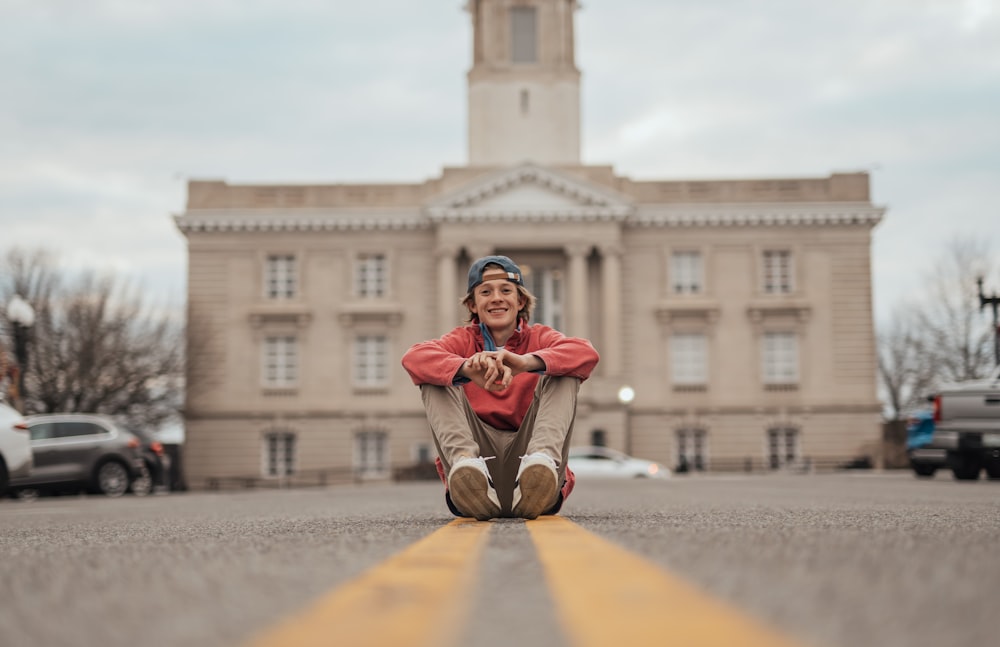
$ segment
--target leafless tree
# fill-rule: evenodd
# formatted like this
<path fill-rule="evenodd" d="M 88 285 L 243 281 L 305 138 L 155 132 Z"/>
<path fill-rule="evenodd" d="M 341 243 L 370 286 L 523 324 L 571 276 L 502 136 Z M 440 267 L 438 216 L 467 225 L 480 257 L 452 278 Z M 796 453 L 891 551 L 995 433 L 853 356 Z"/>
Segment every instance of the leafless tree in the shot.
<path fill-rule="evenodd" d="M 71 412 L 103 413 L 121 418 L 132 424 L 153 427 L 175 415 L 183 402 L 184 328 L 165 312 L 157 312 L 138 291 L 118 276 L 87 274 L 70 279 L 46 253 L 13 250 L 4 258 L 0 296 L 4 301 L 17 292 L 34 307 L 36 315 L 23 397 L 26 413 Z"/>
<path fill-rule="evenodd" d="M 944 247 L 942 256 L 925 278 L 928 296 L 920 309 L 918 325 L 919 334 L 935 367 L 935 374 L 938 383 L 983 378 L 993 367 L 991 326 L 986 317 L 980 312 L 976 279 L 981 276 L 992 276 L 997 264 L 991 260 L 987 243 L 982 239 L 960 238 L 953 240 Z"/>
<path fill-rule="evenodd" d="M 902 419 L 907 410 L 923 404 L 935 381 L 935 366 L 917 327 L 919 313 L 911 306 L 898 306 L 894 312 L 889 327 L 878 335 L 878 367 L 883 395 L 886 401 L 889 419 Z"/>
<path fill-rule="evenodd" d="M 899 418 L 909 408 L 921 405 L 927 395 L 943 383 L 979 378 L 987 374 L 993 365 L 991 324 L 980 311 L 976 278 L 996 271 L 996 265 L 991 259 L 987 245 L 981 239 L 959 238 L 951 241 L 942 248 L 942 254 L 923 278 L 927 290 L 905 305 L 897 306 L 889 323 L 878 335 L 878 364 L 880 381 L 890 418 Z"/>

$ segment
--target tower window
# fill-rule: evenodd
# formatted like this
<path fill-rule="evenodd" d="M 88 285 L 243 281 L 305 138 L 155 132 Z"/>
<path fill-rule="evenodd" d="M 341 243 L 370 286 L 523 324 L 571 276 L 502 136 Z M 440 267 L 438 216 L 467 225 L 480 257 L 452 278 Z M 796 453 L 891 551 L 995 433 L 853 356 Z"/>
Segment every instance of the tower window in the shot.
<path fill-rule="evenodd" d="M 510 14 L 511 20 L 511 30 L 512 38 L 511 43 L 512 63 L 537 63 L 537 42 L 536 7 L 513 7 Z"/>

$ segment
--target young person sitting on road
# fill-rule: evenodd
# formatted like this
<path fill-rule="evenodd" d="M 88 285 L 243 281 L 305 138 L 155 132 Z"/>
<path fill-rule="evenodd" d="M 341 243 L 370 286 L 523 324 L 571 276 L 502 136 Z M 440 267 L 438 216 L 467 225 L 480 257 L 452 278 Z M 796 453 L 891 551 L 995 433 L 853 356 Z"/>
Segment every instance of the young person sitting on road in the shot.
<path fill-rule="evenodd" d="M 446 487 L 446 504 L 455 515 L 483 520 L 498 517 L 536 518 L 542 514 L 556 514 L 575 483 L 567 462 L 580 384 L 589 377 L 600 358 L 590 341 L 565 335 L 545 325 L 528 323 L 537 298 L 524 286 L 521 271 L 509 257 L 493 255 L 474 261 L 468 273 L 468 291 L 462 302 L 469 309 L 469 324 L 457 327 L 438 339 L 415 344 L 403 355 L 402 364 L 419 388 L 438 453 L 437 469 Z"/>

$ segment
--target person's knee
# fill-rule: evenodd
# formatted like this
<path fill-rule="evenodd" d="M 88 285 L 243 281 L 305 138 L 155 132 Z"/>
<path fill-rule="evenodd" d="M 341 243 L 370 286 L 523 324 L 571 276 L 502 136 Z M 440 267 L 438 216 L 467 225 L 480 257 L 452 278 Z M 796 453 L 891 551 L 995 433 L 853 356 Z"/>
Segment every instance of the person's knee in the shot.
<path fill-rule="evenodd" d="M 582 382 L 579 378 L 568 376 L 551 376 L 545 375 L 539 383 L 539 391 L 548 391 L 556 393 L 570 393 L 575 397 L 579 390 Z"/>

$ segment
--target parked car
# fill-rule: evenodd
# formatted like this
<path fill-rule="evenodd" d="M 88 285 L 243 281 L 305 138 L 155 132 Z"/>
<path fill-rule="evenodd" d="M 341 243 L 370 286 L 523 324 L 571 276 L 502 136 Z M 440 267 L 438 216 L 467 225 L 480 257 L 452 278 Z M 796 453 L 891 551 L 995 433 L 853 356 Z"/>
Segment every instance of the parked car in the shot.
<path fill-rule="evenodd" d="M 128 430 L 140 439 L 142 457 L 146 467 L 147 474 L 136 479 L 132 485 L 132 493 L 138 495 L 150 494 L 156 487 L 169 488 L 169 481 L 171 458 L 165 451 L 163 444 L 158 440 L 154 433 L 133 427 Z"/>
<path fill-rule="evenodd" d="M 1000 365 L 986 379 L 970 380 L 942 386 L 933 397 L 935 429 L 935 442 L 947 450 L 947 462 L 953 473 L 954 478 L 960 480 L 977 480 L 984 469 L 990 479 L 1000 479 Z"/>
<path fill-rule="evenodd" d="M 922 409 L 909 414 L 907 418 L 907 432 L 906 447 L 911 467 L 918 477 L 933 477 L 938 468 L 945 468 L 947 464 L 947 448 L 934 443 L 934 433 L 935 429 L 934 412 L 929 409 Z"/>
<path fill-rule="evenodd" d="M 30 433 L 34 464 L 29 475 L 11 479 L 10 488 L 14 493 L 31 493 L 87 490 L 113 497 L 124 495 L 136 479 L 149 476 L 142 457 L 140 439 L 105 416 L 82 414 L 52 414 L 26 417 L 25 421 Z"/>
<path fill-rule="evenodd" d="M 10 406 L 0 402 L 0 495 L 4 494 L 7 490 L 10 479 L 26 476 L 30 473 L 33 463 L 33 456 L 31 448 L 29 434 L 22 415 Z"/>
<path fill-rule="evenodd" d="M 593 478 L 654 478 L 661 479 L 670 477 L 670 470 L 662 464 L 629 456 L 621 452 L 603 446 L 579 446 L 570 448 L 568 466 L 578 478 L 586 479 Z"/>

